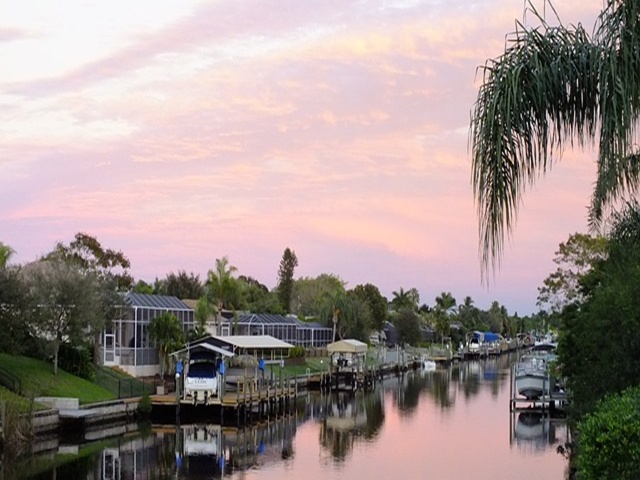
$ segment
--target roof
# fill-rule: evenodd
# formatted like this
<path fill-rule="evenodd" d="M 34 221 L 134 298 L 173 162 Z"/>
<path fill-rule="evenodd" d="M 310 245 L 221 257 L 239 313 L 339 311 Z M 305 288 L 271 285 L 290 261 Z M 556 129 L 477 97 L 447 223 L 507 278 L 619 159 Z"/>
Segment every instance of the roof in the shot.
<path fill-rule="evenodd" d="M 279 324 L 296 325 L 300 321 L 296 318 L 290 317 L 286 317 L 282 315 L 274 314 L 249 314 L 239 315 L 238 320 L 238 324 Z"/>
<path fill-rule="evenodd" d="M 193 311 L 190 307 L 176 297 L 174 296 L 156 295 L 135 293 L 133 292 L 128 292 L 125 297 L 125 303 L 130 306 L 135 307 L 141 307 L 172 310 L 184 310 Z"/>
<path fill-rule="evenodd" d="M 362 353 L 366 352 L 368 348 L 367 344 L 355 339 L 344 339 L 327 345 L 327 351 L 330 353 Z"/>
<path fill-rule="evenodd" d="M 279 348 L 293 348 L 293 345 L 278 339 L 269 335 L 234 335 L 232 336 L 213 336 L 212 338 L 225 342 L 239 348 L 254 349 Z"/>
<path fill-rule="evenodd" d="M 177 351 L 171 353 L 170 355 L 175 355 L 199 348 L 203 348 L 210 351 L 217 353 L 223 356 L 231 356 L 235 355 L 231 352 L 205 342 L 203 342 L 196 345 L 187 347 Z"/>

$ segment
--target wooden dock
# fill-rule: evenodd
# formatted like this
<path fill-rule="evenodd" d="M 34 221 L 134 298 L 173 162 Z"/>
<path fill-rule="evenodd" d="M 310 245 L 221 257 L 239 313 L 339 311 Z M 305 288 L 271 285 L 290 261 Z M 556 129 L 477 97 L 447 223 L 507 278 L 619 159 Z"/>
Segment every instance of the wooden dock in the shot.
<path fill-rule="evenodd" d="M 218 413 L 221 423 L 225 417 L 233 416 L 239 424 L 241 420 L 247 422 L 253 419 L 262 419 L 280 415 L 291 410 L 298 394 L 298 378 L 272 382 L 263 381 L 246 381 L 238 382 L 237 388 L 232 391 L 223 391 L 221 395 L 208 399 L 206 404 L 200 403 L 194 405 L 192 401 L 182 398 L 176 393 L 161 395 L 154 395 L 150 397 L 152 406 L 163 408 L 174 407 L 177 417 L 184 411 L 190 412 L 214 409 Z"/>

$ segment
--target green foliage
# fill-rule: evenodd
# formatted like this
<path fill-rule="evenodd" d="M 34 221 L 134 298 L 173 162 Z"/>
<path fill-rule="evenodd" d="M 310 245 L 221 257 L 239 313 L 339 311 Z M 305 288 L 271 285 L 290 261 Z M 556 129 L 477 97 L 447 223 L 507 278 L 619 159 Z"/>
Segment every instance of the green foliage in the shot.
<path fill-rule="evenodd" d="M 277 292 L 281 307 L 288 313 L 290 311 L 293 287 L 295 269 L 298 265 L 298 260 L 295 254 L 295 252 L 287 247 L 284 252 L 279 266 Z"/>
<path fill-rule="evenodd" d="M 197 299 L 203 296 L 205 292 L 204 286 L 200 280 L 199 276 L 192 272 L 188 274 L 183 270 L 179 270 L 177 274 L 170 272 L 165 279 L 158 282 L 158 289 L 157 294 L 174 296 L 180 299 Z"/>
<path fill-rule="evenodd" d="M 145 392 L 138 403 L 137 412 L 140 418 L 149 418 L 152 411 L 152 404 L 151 399 L 149 393 Z"/>
<path fill-rule="evenodd" d="M 240 305 L 242 301 L 241 294 L 241 286 L 239 281 L 233 275 L 237 272 L 237 268 L 229 264 L 229 260 L 226 256 L 221 259 L 216 259 L 216 268 L 213 270 L 209 270 L 206 285 L 207 296 L 215 306 L 218 313 L 223 309 L 233 309 Z"/>
<path fill-rule="evenodd" d="M 302 346 L 295 346 L 289 350 L 289 357 L 292 358 L 304 358 L 306 355 L 306 351 L 304 347 Z"/>
<path fill-rule="evenodd" d="M 75 346 L 65 343 L 60 345 L 58 362 L 60 368 L 74 375 L 87 380 L 93 381 L 95 377 L 95 369 L 92 361 L 91 354 L 88 348 L 80 346 Z"/>
<path fill-rule="evenodd" d="M 394 323 L 398 337 L 398 341 L 401 343 L 413 345 L 418 345 L 422 340 L 422 334 L 420 328 L 420 323 L 418 315 L 411 309 L 406 308 L 398 312 L 394 319 Z"/>
<path fill-rule="evenodd" d="M 94 272 L 85 270 L 59 256 L 51 254 L 47 259 L 29 264 L 22 269 L 22 274 L 30 294 L 30 300 L 33 306 L 29 311 L 27 319 L 32 335 L 47 339 L 51 347 L 54 358 L 54 373 L 57 369 L 59 346 L 66 340 L 79 345 L 90 338 L 86 328 L 100 332 L 104 326 L 103 298 L 99 280 Z"/>
<path fill-rule="evenodd" d="M 542 307 L 548 307 L 552 313 L 559 313 L 564 307 L 573 302 L 583 300 L 583 295 L 580 290 L 579 282 L 591 269 L 596 263 L 605 258 L 607 242 L 606 238 L 602 236 L 592 236 L 587 234 L 573 233 L 567 241 L 560 244 L 553 260 L 557 266 L 556 270 L 547 277 L 539 289 L 537 304 Z"/>
<path fill-rule="evenodd" d="M 640 478 L 640 387 L 634 387 L 624 391 L 620 394 L 609 396 L 599 403 L 595 411 L 584 418 L 578 426 L 579 436 L 579 446 L 576 458 L 576 463 L 580 480 L 635 480 Z"/>
<path fill-rule="evenodd" d="M 0 269 L 5 269 L 8 264 L 9 259 L 15 254 L 15 252 L 11 247 L 0 242 Z"/>
<path fill-rule="evenodd" d="M 381 330 L 388 317 L 387 299 L 381 294 L 378 288 L 374 285 L 367 283 L 368 284 L 356 286 L 352 291 L 354 295 L 366 303 L 369 309 L 371 320 L 371 327 L 375 330 Z"/>
<path fill-rule="evenodd" d="M 405 291 L 402 287 L 397 291 L 392 292 L 393 297 L 390 303 L 392 308 L 397 312 L 404 309 L 409 309 L 415 311 L 417 311 L 420 299 L 419 294 L 416 288 L 412 288 Z"/>
<path fill-rule="evenodd" d="M 609 393 L 615 393 L 637 384 L 640 367 L 640 304 L 637 300 L 640 296 L 640 249 L 637 244 L 640 233 L 640 219 L 637 205 L 628 205 L 624 212 L 616 216 L 609 239 L 607 257 L 596 264 L 591 271 L 581 279 L 581 287 L 585 298 L 583 302 L 570 305 L 563 311 L 558 350 L 561 367 L 571 393 L 573 414 L 578 421 L 582 415 L 594 410 L 596 401 Z M 636 219 L 634 236 L 626 234 L 630 230 L 629 220 Z"/>
<path fill-rule="evenodd" d="M 323 317 L 326 325 L 331 319 L 333 312 L 331 303 L 336 299 L 346 295 L 345 282 L 335 275 L 329 274 L 322 274 L 314 278 L 310 277 L 303 277 L 298 279 L 294 282 L 292 298 L 296 300 L 292 302 L 291 311 L 300 317 L 306 318 L 313 317 Z"/>
<path fill-rule="evenodd" d="M 157 346 L 160 358 L 161 366 L 161 374 L 163 377 L 169 366 L 169 354 L 173 351 L 180 349 L 184 346 L 184 331 L 182 325 L 175 315 L 165 312 L 151 319 L 149 327 L 149 334 L 150 338 Z"/>

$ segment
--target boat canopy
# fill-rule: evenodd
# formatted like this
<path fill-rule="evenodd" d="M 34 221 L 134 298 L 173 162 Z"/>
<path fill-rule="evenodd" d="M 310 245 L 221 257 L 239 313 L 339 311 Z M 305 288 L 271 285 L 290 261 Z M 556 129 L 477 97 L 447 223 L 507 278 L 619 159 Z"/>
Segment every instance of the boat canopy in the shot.
<path fill-rule="evenodd" d="M 327 345 L 327 351 L 330 353 L 365 353 L 368 347 L 366 343 L 353 339 L 344 339 Z"/>
<path fill-rule="evenodd" d="M 473 337 L 480 340 L 484 342 L 494 342 L 499 340 L 500 339 L 500 335 L 496 333 L 490 332 L 483 332 L 475 331 Z"/>

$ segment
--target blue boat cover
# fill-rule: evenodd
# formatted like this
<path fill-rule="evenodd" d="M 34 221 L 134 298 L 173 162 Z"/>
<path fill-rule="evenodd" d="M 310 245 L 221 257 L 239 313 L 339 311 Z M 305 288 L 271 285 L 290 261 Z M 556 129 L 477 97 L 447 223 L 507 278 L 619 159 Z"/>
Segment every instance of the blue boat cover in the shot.
<path fill-rule="evenodd" d="M 498 334 L 491 332 L 481 332 L 477 331 L 475 332 L 474 333 L 474 338 L 478 339 L 482 339 L 485 342 L 491 342 L 498 341 L 500 337 L 499 334 Z"/>

